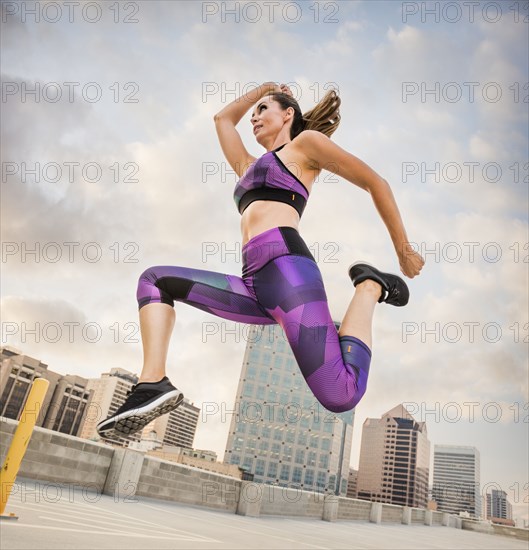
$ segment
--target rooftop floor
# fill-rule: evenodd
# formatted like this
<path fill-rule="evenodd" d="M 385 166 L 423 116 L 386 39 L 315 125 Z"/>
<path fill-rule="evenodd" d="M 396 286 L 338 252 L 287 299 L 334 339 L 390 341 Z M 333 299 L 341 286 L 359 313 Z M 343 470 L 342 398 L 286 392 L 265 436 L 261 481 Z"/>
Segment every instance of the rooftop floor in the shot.
<path fill-rule="evenodd" d="M 251 518 L 208 509 L 136 497 L 131 502 L 115 501 L 114 497 L 70 489 L 57 489 L 57 485 L 25 480 L 23 485 L 15 485 L 4 514 L 15 513 L 19 520 L 0 520 L 0 546 L 3 550 L 36 548 L 44 550 L 75 549 L 208 549 L 368 549 L 528 549 L 527 542 L 496 535 L 491 535 L 447 527 L 340 521 L 331 523 L 319 520 L 272 517 Z"/>

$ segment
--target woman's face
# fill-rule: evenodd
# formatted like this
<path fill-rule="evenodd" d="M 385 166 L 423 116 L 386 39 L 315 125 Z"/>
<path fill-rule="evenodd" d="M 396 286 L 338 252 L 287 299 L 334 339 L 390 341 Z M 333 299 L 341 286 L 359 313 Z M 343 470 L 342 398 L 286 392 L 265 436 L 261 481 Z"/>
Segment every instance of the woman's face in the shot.
<path fill-rule="evenodd" d="M 261 144 L 270 140 L 273 142 L 286 123 L 292 119 L 293 113 L 293 109 L 290 108 L 283 111 L 280 104 L 272 99 L 271 96 L 266 96 L 258 101 L 252 112 L 251 122 L 253 126 L 253 132 L 257 142 Z"/>

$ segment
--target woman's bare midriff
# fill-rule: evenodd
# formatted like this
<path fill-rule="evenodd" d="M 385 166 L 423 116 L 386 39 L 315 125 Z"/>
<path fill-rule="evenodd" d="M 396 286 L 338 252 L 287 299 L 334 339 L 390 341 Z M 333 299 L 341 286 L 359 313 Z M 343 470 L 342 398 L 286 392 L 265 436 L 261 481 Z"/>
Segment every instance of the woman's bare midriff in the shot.
<path fill-rule="evenodd" d="M 241 226 L 242 244 L 243 246 L 251 239 L 267 230 L 277 227 L 286 226 L 298 229 L 300 219 L 296 210 L 290 205 L 274 201 L 261 201 L 253 201 L 245 210 L 241 218 Z"/>

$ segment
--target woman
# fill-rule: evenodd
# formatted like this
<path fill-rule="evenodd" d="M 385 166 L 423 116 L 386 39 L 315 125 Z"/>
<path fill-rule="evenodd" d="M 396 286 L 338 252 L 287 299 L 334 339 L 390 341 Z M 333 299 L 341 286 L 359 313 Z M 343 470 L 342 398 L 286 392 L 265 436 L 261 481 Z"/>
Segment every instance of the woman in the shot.
<path fill-rule="evenodd" d="M 229 163 L 240 178 L 235 188 L 234 199 L 241 215 L 243 264 L 242 277 L 183 267 L 165 266 L 152 267 L 141 275 L 137 292 L 144 357 L 143 369 L 139 380 L 120 409 L 98 425 L 98 433 L 105 437 L 112 435 L 127 436 L 141 429 L 151 420 L 176 408 L 184 396 L 165 376 L 165 366 L 169 342 L 175 320 L 174 301 L 180 301 L 229 320 L 263 325 L 279 324 L 284 330 L 301 371 L 313 393 L 323 406 L 334 413 L 353 409 L 365 392 L 371 357 L 371 327 L 375 304 L 382 302 L 402 307 L 408 300 L 408 288 L 399 276 L 381 272 L 368 264 L 353 264 L 348 271 L 356 290 L 338 332 L 331 318 L 320 271 L 298 230 L 299 221 L 315 180 L 323 168 L 338 174 L 371 194 L 374 203 L 390 234 L 403 274 L 411 278 L 418 275 L 424 263 L 423 258 L 411 249 L 397 206 L 388 183 L 367 165 L 332 142 L 329 138 L 338 126 L 340 100 L 335 91 L 330 91 L 314 109 L 303 115 L 289 88 L 269 81 L 251 90 L 221 110 L 214 118 L 221 147 Z M 248 153 L 235 127 L 253 104 L 257 104 L 250 117 L 256 141 L 268 151 L 258 159 Z"/>

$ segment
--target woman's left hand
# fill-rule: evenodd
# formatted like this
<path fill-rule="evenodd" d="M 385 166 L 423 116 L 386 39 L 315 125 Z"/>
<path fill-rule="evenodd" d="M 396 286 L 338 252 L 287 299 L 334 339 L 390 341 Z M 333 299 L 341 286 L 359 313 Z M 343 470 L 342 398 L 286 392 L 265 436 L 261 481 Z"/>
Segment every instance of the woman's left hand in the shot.
<path fill-rule="evenodd" d="M 403 249 L 398 251 L 398 255 L 400 267 L 403 274 L 410 278 L 412 278 L 420 274 L 420 272 L 425 263 L 425 261 L 420 254 L 413 250 L 413 249 L 408 243 Z"/>

